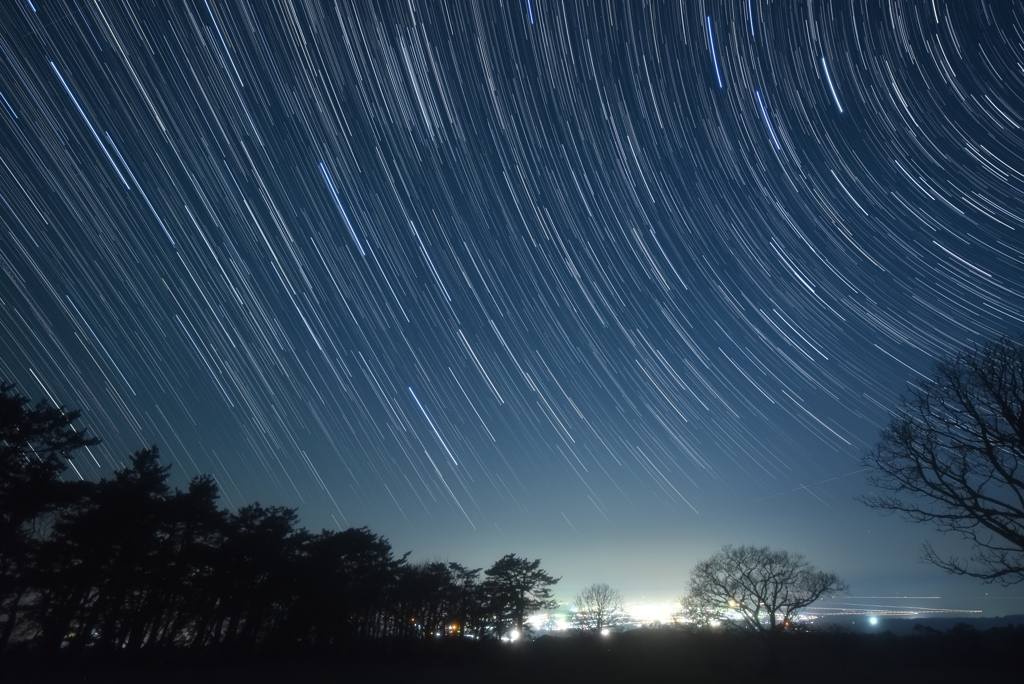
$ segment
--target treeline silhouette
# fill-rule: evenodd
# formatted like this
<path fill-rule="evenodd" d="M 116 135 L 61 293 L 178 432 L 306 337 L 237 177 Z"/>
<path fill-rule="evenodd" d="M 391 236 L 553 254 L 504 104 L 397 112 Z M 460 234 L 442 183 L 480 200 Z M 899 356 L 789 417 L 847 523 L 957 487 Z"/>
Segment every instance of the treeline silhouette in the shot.
<path fill-rule="evenodd" d="M 218 487 L 211 476 L 195 477 L 184 492 L 169 485 L 170 466 L 161 462 L 156 446 L 136 452 L 127 467 L 98 482 L 81 480 L 69 471 L 76 453 L 99 441 L 73 426 L 79 415 L 41 402 L 33 406 L 8 383 L 0 386 L 0 678 L 27 682 L 66 681 L 100 667 L 108 681 L 241 681 L 296 681 L 294 669 L 301 662 L 305 682 L 337 681 L 337 665 L 343 662 L 350 681 L 408 680 L 429 681 L 474 680 L 484 675 L 490 681 L 677 681 L 683 674 L 694 680 L 746 681 L 769 661 L 842 682 L 871 673 L 912 670 L 931 672 L 926 678 L 900 681 L 945 682 L 940 673 L 1020 672 L 1024 626 L 977 632 L 965 627 L 942 633 L 923 629 L 911 636 L 789 629 L 779 633 L 778 658 L 769 658 L 767 643 L 751 631 L 675 626 L 601 635 L 599 628 L 565 640 L 546 637 L 508 649 L 499 639 L 527 629 L 526 617 L 535 610 L 553 606 L 550 589 L 557 581 L 533 561 L 509 553 L 484 571 L 449 562 L 414 563 L 395 554 L 388 540 L 364 527 L 314 533 L 298 526 L 296 510 L 254 503 L 231 513 L 218 505 Z M 225 667 L 238 676 L 224 680 Z M 274 666 L 292 668 L 276 676 Z"/>
<path fill-rule="evenodd" d="M 27 644 L 37 656 L 60 651 L 65 659 L 88 653 L 175 650 L 250 652 L 259 649 L 342 651 L 385 640 L 414 640 L 454 634 L 494 640 L 529 627 L 524 621 L 533 610 L 552 605 L 550 588 L 556 581 L 534 562 L 509 553 L 484 572 L 452 562 L 409 563 L 408 554 L 396 556 L 388 540 L 364 527 L 314 533 L 298 526 L 295 509 L 252 503 L 232 513 L 218 506 L 218 487 L 210 475 L 193 478 L 185 492 L 169 487 L 169 465 L 162 464 L 156 446 L 132 454 L 129 466 L 97 482 L 61 478 L 74 452 L 98 442 L 72 426 L 79 414 L 39 403 L 33 407 L 7 383 L 0 384 L 0 619 L 0 655 L 10 643 Z"/>

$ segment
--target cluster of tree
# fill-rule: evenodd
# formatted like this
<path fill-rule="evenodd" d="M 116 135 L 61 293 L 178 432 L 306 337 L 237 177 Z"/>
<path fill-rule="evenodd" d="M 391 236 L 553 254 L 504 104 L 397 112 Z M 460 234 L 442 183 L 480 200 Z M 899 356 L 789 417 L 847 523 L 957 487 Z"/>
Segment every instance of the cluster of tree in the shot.
<path fill-rule="evenodd" d="M 885 513 L 900 513 L 913 522 L 929 523 L 941 531 L 962 537 L 973 547 L 971 558 L 942 557 L 926 542 L 922 558 L 951 573 L 1009 585 L 1024 581 L 1024 338 L 1003 337 L 942 359 L 935 367 L 933 378 L 911 385 L 908 394 L 899 399 L 877 444 L 862 457 L 870 472 L 869 481 L 877 490 L 860 500 Z M 799 611 L 826 595 L 847 589 L 838 575 L 817 571 L 800 554 L 748 546 L 726 547 L 691 570 L 688 594 L 682 598 L 683 616 L 693 624 L 739 626 L 765 638 L 772 663 L 778 663 L 778 638 Z"/>
<path fill-rule="evenodd" d="M 914 383 L 898 401 L 877 444 L 863 455 L 875 491 L 860 500 L 885 513 L 899 513 L 914 522 L 931 524 L 940 531 L 964 538 L 974 550 L 969 558 L 940 556 L 930 544 L 925 544 L 923 558 L 948 572 L 1009 585 L 1024 581 L 1024 337 L 1004 337 L 954 353 L 936 364 L 932 378 Z M 796 612 L 823 595 L 846 588 L 836 575 L 816 571 L 798 554 L 764 548 L 727 546 L 691 571 L 689 594 L 684 598 L 684 612 L 692 621 L 707 624 L 713 621 L 741 622 L 756 632 L 770 632 L 785 624 Z"/>
<path fill-rule="evenodd" d="M 527 632 L 529 613 L 555 606 L 550 588 L 558 581 L 533 561 L 509 553 L 483 572 L 454 563 L 409 563 L 406 555 L 396 558 L 388 541 L 365 528 L 313 533 L 298 527 L 295 510 L 251 504 L 232 514 L 218 507 L 216 483 L 208 475 L 193 479 L 186 491 L 172 491 L 155 447 L 135 453 L 129 466 L 109 480 L 66 482 L 61 477 L 74 453 L 99 441 L 72 427 L 79 414 L 40 403 L 33 406 L 7 382 L 0 387 L 0 653 L 17 631 L 34 639 L 41 649 L 134 649 L 168 647 L 246 647 L 269 644 L 333 649 L 360 639 L 458 634 L 497 639 Z M 941 558 L 926 545 L 925 558 L 952 573 L 1013 585 L 1024 577 L 1024 339 L 1004 338 L 941 361 L 932 380 L 917 384 L 900 401 L 877 446 L 865 455 L 877 492 L 864 500 L 871 506 L 960 535 L 974 545 L 971 559 Z M 735 625 L 765 637 L 775 660 L 776 638 L 798 612 L 823 596 L 847 588 L 835 574 L 816 571 L 801 555 L 767 548 L 727 546 L 692 570 L 683 613 L 691 623 Z M 575 627 L 599 632 L 614 626 L 623 618 L 622 596 L 600 583 L 576 595 Z"/>
<path fill-rule="evenodd" d="M 184 492 L 168 485 L 170 465 L 161 464 L 156 446 L 133 454 L 130 466 L 101 481 L 64 481 L 61 476 L 76 451 L 99 441 L 72 427 L 79 414 L 41 403 L 33 406 L 9 384 L 0 383 L 0 620 L 0 653 L 14 635 L 32 641 L 41 652 L 64 648 L 69 652 L 171 648 L 248 648 L 267 645 L 334 650 L 365 639 L 410 638 L 455 634 L 485 638 L 501 638 L 529 630 L 526 620 L 532 612 L 554 606 L 550 589 L 558 580 L 540 568 L 540 561 L 507 554 L 483 572 L 452 562 L 409 563 L 405 555 L 396 557 L 388 540 L 364 528 L 312 533 L 298 526 L 295 510 L 255 503 L 231 513 L 217 506 L 218 488 L 210 476 L 195 477 Z"/>

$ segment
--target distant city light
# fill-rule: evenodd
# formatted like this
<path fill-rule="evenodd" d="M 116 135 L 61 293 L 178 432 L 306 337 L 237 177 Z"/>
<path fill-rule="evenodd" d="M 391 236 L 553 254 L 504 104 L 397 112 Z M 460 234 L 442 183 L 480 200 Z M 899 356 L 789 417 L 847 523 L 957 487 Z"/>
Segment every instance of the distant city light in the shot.
<path fill-rule="evenodd" d="M 877 625 L 878 623 L 878 617 L 872 615 L 869 619 L 869 623 L 873 626 Z"/>
<path fill-rule="evenodd" d="M 625 611 L 630 621 L 642 624 L 665 623 L 672 623 L 674 619 L 674 614 L 679 611 L 679 601 L 662 601 L 660 602 L 628 602 L 625 606 Z"/>

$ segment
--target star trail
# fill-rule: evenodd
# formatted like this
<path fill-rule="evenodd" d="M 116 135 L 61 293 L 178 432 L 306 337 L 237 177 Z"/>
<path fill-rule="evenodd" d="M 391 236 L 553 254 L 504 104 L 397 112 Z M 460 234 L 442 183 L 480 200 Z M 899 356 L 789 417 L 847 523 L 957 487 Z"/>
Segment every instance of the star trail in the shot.
<path fill-rule="evenodd" d="M 446 556 L 480 566 L 511 550 L 539 557 L 567 586 L 629 580 L 617 563 L 649 565 L 645 581 L 681 593 L 688 562 L 726 543 L 789 544 L 821 565 L 887 594 L 917 572 L 943 590 L 951 580 L 915 561 L 925 529 L 881 519 L 852 500 L 867 488 L 859 464 L 899 393 L 947 353 L 1024 328 L 1024 5 L 1017 2 L 547 2 L 233 2 L 9 1 L 0 32 L 0 375 L 28 395 L 84 410 L 82 422 L 104 441 L 74 462 L 81 478 L 109 477 L 137 449 L 156 443 L 180 487 L 198 473 L 213 474 L 230 509 L 255 500 L 295 507 L 308 528 L 368 525 L 417 557 Z"/>

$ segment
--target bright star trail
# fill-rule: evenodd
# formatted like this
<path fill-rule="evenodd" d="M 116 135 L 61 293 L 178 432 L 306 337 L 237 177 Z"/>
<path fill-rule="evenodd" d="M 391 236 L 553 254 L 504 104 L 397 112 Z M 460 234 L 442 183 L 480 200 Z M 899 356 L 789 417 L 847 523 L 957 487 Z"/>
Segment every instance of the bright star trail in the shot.
<path fill-rule="evenodd" d="M 229 509 L 254 501 L 295 507 L 309 529 L 365 524 L 417 559 L 440 557 L 484 567 L 509 551 L 540 558 L 566 590 L 601 580 L 633 593 L 679 595 L 691 563 L 726 543 L 783 545 L 846 577 L 857 593 L 958 596 L 948 606 L 972 608 L 986 589 L 916 562 L 928 529 L 877 515 L 852 499 L 868 490 L 859 463 L 900 392 L 948 352 L 1024 328 L 1024 4 L 960 2 L 464 2 L 11 2 L 0 31 L 0 376 L 34 399 L 48 397 L 84 412 L 81 423 L 104 441 L 74 463 L 83 478 L 110 477 L 135 450 L 157 443 L 180 488 L 200 472 L 214 475 Z"/>

